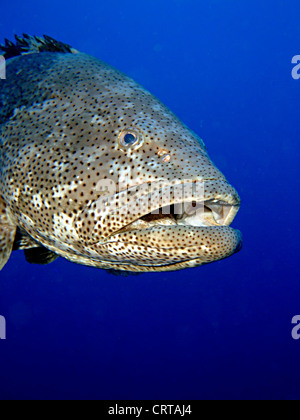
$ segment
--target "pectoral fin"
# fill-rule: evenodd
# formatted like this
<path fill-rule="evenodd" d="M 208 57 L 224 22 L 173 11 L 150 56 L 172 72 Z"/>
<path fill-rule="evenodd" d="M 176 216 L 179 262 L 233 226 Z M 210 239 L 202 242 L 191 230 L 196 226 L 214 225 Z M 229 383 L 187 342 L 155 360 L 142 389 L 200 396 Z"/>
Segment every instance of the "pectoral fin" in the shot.
<path fill-rule="evenodd" d="M 8 261 L 10 257 L 13 247 L 17 228 L 10 220 L 7 206 L 2 198 L 0 196 L 0 272 Z"/>
<path fill-rule="evenodd" d="M 16 234 L 13 247 L 13 250 L 24 250 L 25 257 L 27 262 L 31 264 L 35 264 L 44 265 L 49 264 L 56 260 L 58 257 L 56 254 L 42 246 L 38 243 L 32 238 L 24 231 L 18 228 Z"/>
<path fill-rule="evenodd" d="M 39 247 L 41 246 L 25 232 L 22 230 L 18 228 L 16 234 L 14 242 L 13 251 L 30 249 Z"/>
<path fill-rule="evenodd" d="M 26 260 L 28 263 L 33 264 L 46 265 L 51 263 L 55 261 L 58 257 L 55 253 L 41 246 L 37 248 L 27 249 L 24 251 Z"/>

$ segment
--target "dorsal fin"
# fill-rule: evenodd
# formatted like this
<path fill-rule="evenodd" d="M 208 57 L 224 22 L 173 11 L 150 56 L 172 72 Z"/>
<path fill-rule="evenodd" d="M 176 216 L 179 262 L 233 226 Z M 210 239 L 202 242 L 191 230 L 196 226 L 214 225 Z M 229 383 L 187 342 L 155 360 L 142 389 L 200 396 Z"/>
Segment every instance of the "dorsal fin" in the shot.
<path fill-rule="evenodd" d="M 42 52 L 71 53 L 78 53 L 78 51 L 74 49 L 69 45 L 56 40 L 46 35 L 42 37 L 32 36 L 26 35 L 28 34 L 23 34 L 23 37 L 15 36 L 15 43 L 9 40 L 5 39 L 5 44 L 3 45 L 0 44 L 0 51 L 4 56 L 7 59 L 22 55 L 38 53 Z"/>

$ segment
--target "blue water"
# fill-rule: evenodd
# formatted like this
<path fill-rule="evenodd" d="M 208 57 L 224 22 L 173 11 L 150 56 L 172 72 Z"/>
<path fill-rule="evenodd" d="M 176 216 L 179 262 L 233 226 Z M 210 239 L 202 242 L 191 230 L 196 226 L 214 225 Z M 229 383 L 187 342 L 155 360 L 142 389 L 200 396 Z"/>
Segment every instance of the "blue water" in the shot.
<path fill-rule="evenodd" d="M 240 193 L 243 201 L 235 226 L 242 230 L 245 242 L 243 251 L 228 260 L 191 270 L 165 274 L 148 274 L 136 277 L 115 277 L 103 271 L 75 265 L 61 259 L 47 267 L 31 266 L 25 263 L 22 253 L 15 253 L 0 275 L 0 314 L 7 319 L 7 340 L 0 341 L 0 398 L 187 399 L 300 399 L 300 342 L 292 339 L 291 317 L 300 314 L 299 224 L 300 144 L 299 106 L 300 98 L 300 81 L 292 79 L 292 57 L 300 53 L 299 1 L 257 0 L 163 0 L 57 1 L 48 2 L 15 0 L 4 4 L 1 9 L 0 38 L 12 38 L 15 33 L 48 34 L 110 63 L 136 79 L 155 94 L 187 124 L 205 139 L 211 157 Z"/>

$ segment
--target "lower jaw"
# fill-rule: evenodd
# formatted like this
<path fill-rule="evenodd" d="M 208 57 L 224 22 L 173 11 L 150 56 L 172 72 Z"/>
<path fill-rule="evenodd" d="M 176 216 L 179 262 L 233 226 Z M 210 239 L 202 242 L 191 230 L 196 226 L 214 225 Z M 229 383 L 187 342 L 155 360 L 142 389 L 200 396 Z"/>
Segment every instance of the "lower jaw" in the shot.
<path fill-rule="evenodd" d="M 242 245 L 242 237 L 240 232 L 229 227 L 191 227 L 187 230 L 184 226 L 168 227 L 161 226 L 135 231 L 125 232 L 112 238 L 106 244 L 102 244 L 106 249 L 107 255 L 112 255 L 112 251 L 120 243 L 124 258 L 117 257 L 118 261 L 107 262 L 108 268 L 122 271 L 139 272 L 154 272 L 173 271 L 200 266 L 221 260 L 230 257 L 241 249 Z"/>
<path fill-rule="evenodd" d="M 131 264 L 123 265 L 111 265 L 104 267 L 100 267 L 109 270 L 113 270 L 117 272 L 141 274 L 146 273 L 173 272 L 182 270 L 195 268 L 215 262 L 220 261 L 229 257 L 235 253 L 227 256 L 213 261 L 205 262 L 200 258 L 196 258 L 192 260 L 182 261 L 176 263 L 164 265 L 144 265 L 146 266 L 140 265 Z"/>

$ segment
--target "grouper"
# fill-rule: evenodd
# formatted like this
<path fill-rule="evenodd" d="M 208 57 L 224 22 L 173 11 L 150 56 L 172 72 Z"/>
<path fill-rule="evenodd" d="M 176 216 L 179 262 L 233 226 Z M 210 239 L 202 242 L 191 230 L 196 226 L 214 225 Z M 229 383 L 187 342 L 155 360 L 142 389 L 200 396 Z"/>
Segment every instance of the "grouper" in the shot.
<path fill-rule="evenodd" d="M 5 266 L 14 250 L 24 250 L 26 259 L 29 263 L 44 264 L 52 262 L 59 256 L 76 263 L 121 272 L 155 272 L 176 270 L 194 267 L 227 258 L 241 249 L 242 237 L 240 232 L 230 227 L 240 207 L 240 196 L 212 162 L 203 141 L 155 97 L 130 78 L 107 64 L 48 36 L 41 37 L 24 35 L 13 42 L 6 40 L 0 51 L 6 63 L 6 80 L 0 80 L 0 271 Z"/>

